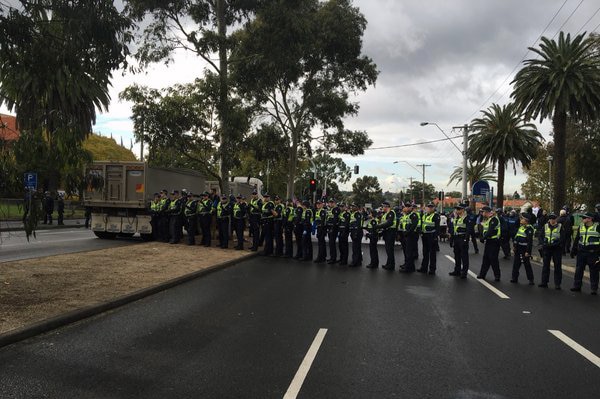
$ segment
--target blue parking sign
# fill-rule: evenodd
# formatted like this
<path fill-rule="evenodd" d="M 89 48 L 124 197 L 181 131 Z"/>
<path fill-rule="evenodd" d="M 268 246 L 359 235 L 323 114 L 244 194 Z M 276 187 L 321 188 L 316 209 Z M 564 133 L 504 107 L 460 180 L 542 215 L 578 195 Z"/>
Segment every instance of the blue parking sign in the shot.
<path fill-rule="evenodd" d="M 24 187 L 30 190 L 36 190 L 37 188 L 37 173 L 35 172 L 26 172 L 24 175 Z"/>

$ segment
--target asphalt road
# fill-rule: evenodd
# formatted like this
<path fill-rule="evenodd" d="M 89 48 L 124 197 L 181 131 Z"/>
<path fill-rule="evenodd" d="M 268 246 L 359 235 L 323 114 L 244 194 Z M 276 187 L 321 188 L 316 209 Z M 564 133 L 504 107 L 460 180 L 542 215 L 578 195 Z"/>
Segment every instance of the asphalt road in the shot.
<path fill-rule="evenodd" d="M 26 341 L 0 349 L 0 398 L 282 398 L 286 394 L 308 350 L 321 329 L 322 344 L 313 351 L 314 359 L 299 387 L 299 398 L 594 398 L 600 390 L 600 368 L 548 331 L 559 330 L 593 354 L 600 355 L 600 301 L 589 294 L 589 284 L 581 294 L 508 283 L 510 268 L 508 261 L 502 262 L 503 281 L 491 284 L 509 298 L 503 299 L 472 277 L 462 281 L 447 275 L 452 268 L 449 249 L 443 244 L 436 276 L 342 267 L 258 257 L 110 312 Z M 472 271 L 479 271 L 480 255 L 472 255 Z M 562 286 L 569 288 L 573 279 L 566 275 Z M 539 280 L 540 267 L 534 269 Z"/>
<path fill-rule="evenodd" d="M 80 228 L 66 228 L 62 229 L 40 230 L 36 232 L 36 237 L 30 237 L 28 242 L 24 231 L 0 232 L 0 263 L 9 261 L 18 260 L 85 251 L 116 247 L 142 242 L 140 238 L 119 238 L 114 240 L 98 239 L 91 230 Z"/>

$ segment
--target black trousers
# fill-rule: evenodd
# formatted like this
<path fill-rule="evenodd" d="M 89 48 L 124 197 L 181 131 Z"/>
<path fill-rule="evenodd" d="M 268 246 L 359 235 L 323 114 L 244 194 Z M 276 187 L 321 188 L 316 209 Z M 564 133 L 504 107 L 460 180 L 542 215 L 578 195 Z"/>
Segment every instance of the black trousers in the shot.
<path fill-rule="evenodd" d="M 387 258 L 385 265 L 389 267 L 395 268 L 395 254 L 394 247 L 395 241 L 396 231 L 392 229 L 384 230 L 382 234 L 383 236 Z M 414 263 L 413 268 L 414 270 Z"/>
<path fill-rule="evenodd" d="M 479 252 L 477 241 L 477 237 L 476 239 L 475 235 L 472 235 L 471 237 L 471 241 L 473 245 L 474 249 L 475 252 Z"/>
<path fill-rule="evenodd" d="M 158 222 L 159 218 L 158 215 L 154 214 L 151 216 L 151 220 L 150 222 L 152 230 L 153 239 L 156 240 L 160 240 L 160 236 L 158 226 Z"/>
<path fill-rule="evenodd" d="M 421 269 L 425 271 L 430 270 L 428 271 L 436 272 L 437 250 L 436 241 L 433 233 L 426 233 L 422 235 L 423 253 L 423 258 L 421 264 Z"/>
<path fill-rule="evenodd" d="M 597 262 L 599 259 L 599 254 L 597 253 L 586 251 L 580 249 L 577 255 L 575 276 L 574 277 L 574 288 L 581 288 L 582 284 L 583 277 L 586 265 L 589 267 L 590 273 L 590 283 L 592 291 L 597 291 L 599 283 L 599 270 L 600 268 Z"/>
<path fill-rule="evenodd" d="M 328 233 L 329 242 L 330 256 L 330 260 L 334 261 L 337 260 L 337 251 L 336 240 L 338 236 L 339 231 L 338 226 L 333 225 L 329 225 L 328 228 L 329 232 Z"/>
<path fill-rule="evenodd" d="M 283 238 L 283 221 L 281 220 L 275 220 L 273 221 L 275 248 L 275 255 L 278 256 L 282 256 L 283 254 L 283 245 L 284 247 Z"/>
<path fill-rule="evenodd" d="M 348 243 L 349 236 L 349 232 L 348 230 L 344 228 L 339 230 L 339 244 L 340 260 L 340 264 L 344 265 L 348 263 L 349 247 L 349 241 Z"/>
<path fill-rule="evenodd" d="M 297 249 L 296 254 L 293 258 L 299 259 L 303 258 L 303 235 L 304 229 L 303 225 L 297 224 L 294 228 L 294 233 Z"/>
<path fill-rule="evenodd" d="M 186 218 L 187 232 L 187 244 L 190 245 L 195 245 L 195 237 L 197 233 L 197 219 L 196 215 L 191 215 L 193 216 L 187 216 Z"/>
<path fill-rule="evenodd" d="M 454 272 L 459 273 L 464 276 L 468 275 L 469 265 L 469 256 L 468 252 L 469 248 L 469 241 L 465 239 L 465 235 L 455 235 L 451 237 L 453 246 L 455 263 Z"/>
<path fill-rule="evenodd" d="M 403 232 L 399 232 L 398 237 L 399 235 L 399 241 L 401 245 L 404 261 L 405 263 L 406 261 L 407 256 L 406 247 L 406 236 L 404 232 L 402 231 Z"/>
<path fill-rule="evenodd" d="M 284 226 L 285 243 L 284 257 L 293 257 L 293 238 L 294 226 L 290 223 L 286 223 L 285 228 Z"/>
<path fill-rule="evenodd" d="M 404 267 L 406 270 L 413 271 L 415 270 L 415 260 L 416 258 L 415 253 L 417 253 L 418 241 L 418 235 L 415 233 L 407 233 L 405 238 L 406 242 L 406 257 Z"/>
<path fill-rule="evenodd" d="M 326 259 L 326 242 L 325 238 L 327 233 L 327 229 L 326 226 L 320 226 L 317 226 L 317 234 L 318 250 L 317 257 L 314 261 L 325 261 Z"/>
<path fill-rule="evenodd" d="M 527 278 L 529 281 L 533 281 L 534 279 L 533 271 L 531 266 L 530 259 L 531 253 L 527 258 L 525 255 L 527 248 L 526 246 L 518 245 L 518 243 L 515 247 L 515 254 L 513 263 L 512 274 L 512 280 L 514 281 L 518 280 L 521 264 L 524 266 Z"/>
<path fill-rule="evenodd" d="M 510 238 L 506 232 L 506 237 L 503 232 L 502 238 L 501 236 L 500 241 L 501 247 L 505 257 L 509 258 L 511 254 L 510 245 Z"/>
<path fill-rule="evenodd" d="M 546 284 L 549 282 L 550 272 L 550 262 L 552 261 L 554 265 L 554 282 L 555 286 L 560 286 L 562 282 L 562 249 L 560 245 L 556 245 L 558 246 L 544 248 L 542 253 L 543 255 L 543 263 L 541 279 L 541 284 Z"/>
<path fill-rule="evenodd" d="M 245 225 L 245 220 L 242 218 L 234 218 L 234 220 L 233 220 L 236 236 L 237 244 L 235 248 L 238 249 L 243 249 L 244 238 L 243 236 Z"/>
<path fill-rule="evenodd" d="M 363 260 L 362 255 L 362 229 L 351 229 L 352 249 L 352 264 L 355 265 L 361 264 Z"/>
<path fill-rule="evenodd" d="M 307 261 L 310 260 L 312 261 L 313 257 L 313 249 L 311 235 L 311 227 L 309 226 L 305 226 L 302 237 L 302 259 Z"/>
<path fill-rule="evenodd" d="M 377 243 L 378 241 L 378 235 L 376 232 L 375 234 L 371 233 L 369 244 L 370 261 L 370 265 L 373 266 L 379 266 L 379 260 Z"/>
<path fill-rule="evenodd" d="M 168 242 L 170 237 L 169 230 L 169 216 L 167 215 L 160 215 L 158 221 L 158 228 L 161 242 Z"/>
<path fill-rule="evenodd" d="M 273 239 L 274 223 L 272 218 L 268 219 L 263 219 L 261 222 L 262 225 L 261 234 L 264 240 L 264 246 L 263 255 L 273 255 Z"/>
<path fill-rule="evenodd" d="M 170 242 L 175 243 L 179 243 L 182 238 L 182 217 L 179 215 L 171 215 L 169 219 L 169 224 Z"/>
<path fill-rule="evenodd" d="M 250 223 L 249 224 L 250 233 L 252 236 L 252 245 L 251 249 L 256 250 L 257 250 L 259 246 L 260 232 L 260 215 L 255 215 L 251 214 L 249 218 Z"/>
<path fill-rule="evenodd" d="M 230 218 L 228 217 L 225 217 L 221 218 L 217 218 L 219 242 L 220 247 L 223 248 L 228 248 L 229 240 L 229 234 Z"/>
<path fill-rule="evenodd" d="M 482 263 L 479 275 L 480 277 L 485 278 L 486 275 L 490 267 L 491 267 L 494 273 L 495 278 L 499 279 L 501 276 L 498 257 L 500 248 L 500 244 L 498 239 L 489 240 L 489 239 L 485 241 L 483 257 Z"/>
<path fill-rule="evenodd" d="M 211 214 L 201 214 L 200 217 L 200 223 L 202 234 L 202 245 L 207 246 L 207 247 L 211 245 Z"/>

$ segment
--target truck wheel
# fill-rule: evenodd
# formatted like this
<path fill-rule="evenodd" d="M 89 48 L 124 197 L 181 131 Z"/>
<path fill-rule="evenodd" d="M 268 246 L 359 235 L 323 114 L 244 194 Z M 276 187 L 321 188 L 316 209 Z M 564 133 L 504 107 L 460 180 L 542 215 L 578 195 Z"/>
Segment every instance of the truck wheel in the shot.
<path fill-rule="evenodd" d="M 103 239 L 115 239 L 116 237 L 116 233 L 106 232 L 94 231 L 94 233 L 98 238 Z"/>
<path fill-rule="evenodd" d="M 140 234 L 141 237 L 143 241 L 147 242 L 155 240 L 154 239 L 153 234 Z"/>

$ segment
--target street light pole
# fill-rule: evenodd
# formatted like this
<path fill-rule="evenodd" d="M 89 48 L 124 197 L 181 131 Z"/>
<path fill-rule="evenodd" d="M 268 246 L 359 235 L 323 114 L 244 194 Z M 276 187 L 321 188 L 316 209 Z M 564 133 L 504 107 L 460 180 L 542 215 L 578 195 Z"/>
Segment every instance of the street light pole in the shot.
<path fill-rule="evenodd" d="M 550 154 L 547 158 L 548 164 L 549 175 L 548 179 L 549 187 L 549 209 L 551 209 L 553 205 L 552 200 L 553 195 L 552 178 L 552 164 L 553 158 Z"/>
<path fill-rule="evenodd" d="M 432 165 L 423 164 L 419 165 L 416 165 L 422 167 L 422 202 L 421 206 L 424 207 L 425 205 L 425 167 L 429 167 Z"/>

